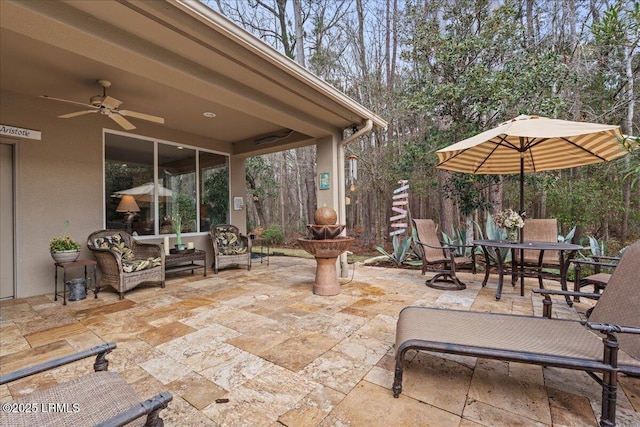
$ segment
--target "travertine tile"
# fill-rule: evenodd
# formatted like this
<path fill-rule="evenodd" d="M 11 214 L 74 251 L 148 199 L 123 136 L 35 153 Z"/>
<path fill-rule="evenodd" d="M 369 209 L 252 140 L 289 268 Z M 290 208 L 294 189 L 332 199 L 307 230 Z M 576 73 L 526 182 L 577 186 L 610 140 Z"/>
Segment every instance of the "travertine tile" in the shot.
<path fill-rule="evenodd" d="M 357 385 L 319 425 L 321 427 L 346 426 L 398 426 L 409 427 L 418 426 L 449 427 L 459 427 L 460 417 L 435 407 L 418 401 L 409 397 L 401 395 L 397 400 L 392 397 L 389 390 L 364 381 Z"/>
<path fill-rule="evenodd" d="M 186 375 L 168 384 L 167 388 L 171 391 L 179 395 L 196 409 L 201 410 L 215 401 L 216 399 L 221 398 L 228 392 L 211 381 L 196 373 L 191 372 Z"/>
<path fill-rule="evenodd" d="M 502 408 L 528 419 L 547 425 L 551 425 L 551 417 L 548 398 L 545 387 L 535 384 L 525 382 L 493 372 L 475 369 L 469 390 L 469 398 L 498 408 Z"/>
<path fill-rule="evenodd" d="M 42 330 L 31 334 L 25 335 L 25 337 L 32 347 L 36 347 L 56 341 L 84 333 L 90 331 L 82 324 L 78 322 Z"/>
<path fill-rule="evenodd" d="M 179 322 L 171 322 L 153 329 L 146 330 L 136 336 L 151 345 L 157 345 L 196 331 L 196 329 L 189 327 L 189 326 Z"/>
<path fill-rule="evenodd" d="M 286 340 L 262 353 L 261 351 L 261 357 L 274 363 L 296 372 L 305 367 L 336 344 L 339 340 L 322 334 L 311 332 L 304 332 L 299 335 Z"/>
<path fill-rule="evenodd" d="M 437 357 L 423 352 L 419 352 L 405 368 L 403 378 L 403 389 L 402 394 L 458 415 L 462 416 L 472 377 L 473 370 L 455 362 Z"/>
<path fill-rule="evenodd" d="M 554 426 L 586 425 L 597 425 L 596 417 L 591 408 L 589 401 L 586 397 L 551 388 L 547 388 L 548 391 L 552 418 Z"/>
<path fill-rule="evenodd" d="M 327 387 L 318 384 L 311 392 L 298 402 L 288 411 L 279 417 L 278 421 L 282 424 L 287 426 L 308 427 L 314 427 L 321 421 L 345 398 L 344 394 Z"/>
<path fill-rule="evenodd" d="M 419 270 L 356 266 L 353 281 L 341 279 L 341 294 L 331 297 L 313 295 L 314 260 L 272 257 L 271 264 L 251 269 L 226 269 L 215 275 L 170 275 L 165 290 L 152 283 L 127 292 L 123 301 L 111 288 L 101 290 L 98 299 L 90 298 L 64 306 L 50 294 L 21 300 L 0 301 L 0 372 L 6 372 L 115 340 L 118 347 L 107 356 L 109 367 L 131 385 L 142 400 L 169 389 L 175 398 L 162 413 L 166 426 L 320 426 L 324 427 L 393 425 L 477 427 L 481 426 L 596 425 L 600 412 L 601 388 L 584 372 L 432 352 L 408 351 L 402 394 L 395 400 L 391 393 L 395 364 L 395 328 L 400 310 L 409 305 L 522 314 L 542 315 L 541 297 L 531 295 L 530 288 L 537 288 L 537 281 L 527 280 L 524 298 L 507 282 L 501 300 L 495 301 L 496 276 L 491 274 L 487 288 L 481 288 L 482 275 L 460 274 L 468 289 L 457 292 L 436 290 L 426 286 Z M 91 372 L 94 358 L 90 358 L 0 387 L 0 402 Z M 617 411 L 618 426 L 640 425 L 639 401 L 640 379 L 620 375 Z M 554 300 L 554 317 L 580 319 L 593 302 L 588 300 L 570 307 L 562 299 Z"/>

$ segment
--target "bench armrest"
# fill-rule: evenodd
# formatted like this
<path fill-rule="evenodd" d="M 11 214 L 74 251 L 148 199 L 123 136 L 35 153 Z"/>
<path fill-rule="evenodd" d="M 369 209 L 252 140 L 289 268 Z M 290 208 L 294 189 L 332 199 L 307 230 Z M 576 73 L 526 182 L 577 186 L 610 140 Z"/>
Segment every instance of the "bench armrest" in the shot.
<path fill-rule="evenodd" d="M 7 383 L 55 368 L 61 366 L 86 358 L 97 355 L 94 365 L 94 371 L 100 371 L 107 370 L 109 362 L 105 359 L 106 355 L 116 347 L 116 343 L 106 343 L 101 345 L 66 356 L 25 368 L 0 376 L 0 385 Z"/>
<path fill-rule="evenodd" d="M 543 316 L 551 319 L 552 312 L 552 308 L 553 300 L 551 299 L 551 295 L 569 296 L 578 297 L 583 297 L 598 300 L 602 294 L 581 292 L 559 290 L 545 289 L 532 289 L 533 294 L 539 294 L 544 296 L 543 305 Z"/>
<path fill-rule="evenodd" d="M 98 424 L 94 427 L 118 427 L 126 425 L 132 421 L 141 417 L 147 415 L 145 426 L 155 426 L 163 424 L 158 424 L 159 412 L 167 407 L 168 403 L 173 399 L 173 395 L 169 391 L 165 391 L 146 400 L 135 404 L 128 410 Z"/>

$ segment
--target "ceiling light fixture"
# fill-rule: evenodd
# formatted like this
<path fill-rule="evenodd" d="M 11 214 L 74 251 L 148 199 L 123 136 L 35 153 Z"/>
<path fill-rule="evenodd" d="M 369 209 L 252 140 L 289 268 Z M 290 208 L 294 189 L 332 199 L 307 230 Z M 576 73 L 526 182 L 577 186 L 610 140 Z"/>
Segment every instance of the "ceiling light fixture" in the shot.
<path fill-rule="evenodd" d="M 216 114 L 212 112 L 204 112 L 203 115 L 204 116 L 208 118 L 212 118 L 216 117 Z"/>

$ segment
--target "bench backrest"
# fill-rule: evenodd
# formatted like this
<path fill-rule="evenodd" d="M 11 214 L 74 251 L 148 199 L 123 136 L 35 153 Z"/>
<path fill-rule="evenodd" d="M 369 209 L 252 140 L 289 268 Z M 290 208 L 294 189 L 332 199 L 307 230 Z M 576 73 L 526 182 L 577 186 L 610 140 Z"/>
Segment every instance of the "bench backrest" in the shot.
<path fill-rule="evenodd" d="M 437 248 L 442 246 L 437 234 L 435 222 L 431 219 L 413 219 L 417 235 L 419 241 L 435 247 L 436 248 L 420 245 L 426 260 L 441 259 L 443 256 L 443 250 Z"/>
<path fill-rule="evenodd" d="M 624 326 L 640 327 L 640 241 L 637 241 L 627 248 L 589 318 L 589 322 L 614 324 Z M 618 334 L 620 349 L 640 361 L 640 334 Z"/>
<path fill-rule="evenodd" d="M 523 229 L 524 236 L 524 240 L 532 241 L 553 242 L 558 242 L 558 224 L 556 219 L 529 219 L 525 221 L 525 225 Z M 559 251 L 545 251 L 543 259 L 543 265 L 559 265 Z M 532 251 L 524 250 L 524 262 L 537 264 L 539 257 L 539 251 Z"/>

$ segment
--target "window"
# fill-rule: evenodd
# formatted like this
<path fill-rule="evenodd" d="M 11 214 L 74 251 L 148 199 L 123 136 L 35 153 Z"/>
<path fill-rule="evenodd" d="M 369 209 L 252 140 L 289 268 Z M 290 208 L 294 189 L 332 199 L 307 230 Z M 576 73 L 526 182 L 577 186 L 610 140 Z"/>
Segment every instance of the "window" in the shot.
<path fill-rule="evenodd" d="M 228 222 L 228 156 L 198 149 L 113 133 L 105 133 L 105 216 L 107 229 L 123 229 L 136 235 L 154 235 L 175 234 L 173 219 L 179 214 L 182 218 L 182 233 L 207 232 L 211 224 Z"/>

